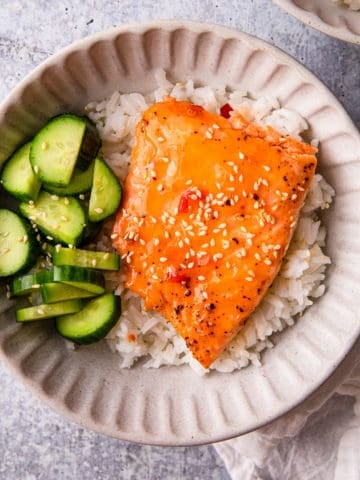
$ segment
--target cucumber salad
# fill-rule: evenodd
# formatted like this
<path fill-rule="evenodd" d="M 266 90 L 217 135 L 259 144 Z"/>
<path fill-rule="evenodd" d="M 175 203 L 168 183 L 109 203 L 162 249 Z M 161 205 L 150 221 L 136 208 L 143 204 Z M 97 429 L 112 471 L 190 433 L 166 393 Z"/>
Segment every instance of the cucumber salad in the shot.
<path fill-rule="evenodd" d="M 51 119 L 35 136 L 32 140 L 21 147 L 5 162 L 1 174 L 1 183 L 4 194 L 8 195 L 13 208 L 0 208 L 0 277 L 7 282 L 8 297 L 19 298 L 19 305 L 16 311 L 16 322 L 28 322 L 53 318 L 59 335 L 78 344 L 88 344 L 104 338 L 117 321 L 121 312 L 120 298 L 113 293 L 106 291 L 104 271 L 119 271 L 121 259 L 117 253 L 91 250 L 87 247 L 101 227 L 101 222 L 115 213 L 121 202 L 122 191 L 118 180 L 107 164 L 98 154 L 102 142 L 94 126 L 87 118 L 69 114 L 62 114 Z"/>

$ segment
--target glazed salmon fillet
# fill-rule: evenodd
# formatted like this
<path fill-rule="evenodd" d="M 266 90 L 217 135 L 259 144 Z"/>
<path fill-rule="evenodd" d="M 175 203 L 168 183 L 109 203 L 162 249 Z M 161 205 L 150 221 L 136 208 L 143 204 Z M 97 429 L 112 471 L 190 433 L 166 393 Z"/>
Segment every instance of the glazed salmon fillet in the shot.
<path fill-rule="evenodd" d="M 159 312 L 175 327 L 196 359 L 206 368 L 214 362 L 257 306 L 277 275 L 291 238 L 303 201 L 316 168 L 315 148 L 279 133 L 269 127 L 263 128 L 247 122 L 241 117 L 229 119 L 208 112 L 199 106 L 169 98 L 148 108 L 137 126 L 129 173 L 125 182 L 122 208 L 117 213 L 112 236 L 114 246 L 120 253 L 126 266 L 126 287 L 144 298 L 144 308 Z"/>

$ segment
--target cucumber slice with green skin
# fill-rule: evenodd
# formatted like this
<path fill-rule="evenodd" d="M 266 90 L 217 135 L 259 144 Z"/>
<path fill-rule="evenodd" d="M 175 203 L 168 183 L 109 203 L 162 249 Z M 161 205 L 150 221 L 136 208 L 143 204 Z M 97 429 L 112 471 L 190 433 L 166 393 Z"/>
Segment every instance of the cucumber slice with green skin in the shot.
<path fill-rule="evenodd" d="M 20 273 L 29 269 L 35 264 L 39 251 L 39 247 L 31 227 L 26 221 L 15 213 L 7 209 L 0 209 L 0 277 L 5 277 Z"/>
<path fill-rule="evenodd" d="M 119 318 L 121 310 L 120 298 L 111 293 L 107 293 L 90 301 L 80 312 L 73 314 L 63 316 L 56 319 L 56 327 L 59 334 L 64 337 L 78 344 L 89 344 L 103 339 L 115 325 Z"/>
<path fill-rule="evenodd" d="M 49 192 L 60 196 L 75 195 L 86 193 L 90 191 L 93 183 L 94 161 L 86 171 L 82 171 L 76 168 L 71 179 L 70 183 L 66 186 L 62 187 L 58 187 L 48 184 L 43 184 L 43 189 Z"/>
<path fill-rule="evenodd" d="M 47 304 L 70 300 L 73 299 L 89 298 L 95 296 L 94 293 L 63 283 L 49 282 L 51 283 L 45 283 L 40 286 L 40 290 L 43 302 Z"/>
<path fill-rule="evenodd" d="M 77 245 L 81 241 L 82 235 L 86 221 L 85 214 L 78 200 L 72 197 L 66 197 L 62 198 L 44 191 L 41 191 L 35 203 L 32 204 L 23 202 L 19 206 L 21 214 L 35 223 L 38 227 L 47 237 L 51 241 L 59 242 L 65 244 Z"/>
<path fill-rule="evenodd" d="M 44 183 L 56 186 L 64 186 L 69 185 L 76 165 L 82 169 L 94 159 L 100 147 L 100 138 L 95 128 L 88 119 L 69 114 L 62 114 L 52 119 L 37 133 L 32 142 L 30 150 L 30 161 L 34 171 L 41 181 Z"/>
<path fill-rule="evenodd" d="M 53 282 L 61 282 L 90 292 L 96 295 L 100 295 L 104 293 L 105 289 L 105 279 L 102 273 L 95 270 L 71 266 L 54 266 L 53 273 Z"/>
<path fill-rule="evenodd" d="M 26 201 L 35 200 L 37 197 L 41 187 L 41 182 L 35 174 L 30 163 L 29 155 L 31 143 L 29 142 L 17 150 L 6 162 L 1 177 L 3 186 L 6 191 L 21 201 Z"/>
<path fill-rule="evenodd" d="M 13 296 L 18 296 L 27 295 L 35 291 L 40 289 L 40 286 L 44 283 L 53 281 L 53 271 L 45 270 L 31 274 L 25 275 L 14 279 L 10 284 L 10 294 Z"/>
<path fill-rule="evenodd" d="M 93 184 L 90 197 L 88 218 L 92 222 L 98 222 L 103 220 L 113 214 L 119 207 L 122 195 L 122 190 L 119 182 L 117 178 L 105 162 L 99 156 L 95 160 L 95 164 L 93 180 Z"/>
<path fill-rule="evenodd" d="M 117 271 L 120 267 L 120 256 L 116 253 L 94 251 L 77 249 L 63 248 L 57 248 L 53 253 L 53 264 L 57 266 L 62 265 L 69 265 L 87 268 L 94 268 L 102 270 L 112 270 Z"/>
<path fill-rule="evenodd" d="M 17 310 L 15 314 L 17 322 L 26 322 L 51 318 L 58 317 L 61 315 L 66 315 L 78 312 L 84 307 L 83 301 L 79 299 L 75 299 L 57 303 L 49 304 L 45 304 L 29 307 L 22 308 Z"/>

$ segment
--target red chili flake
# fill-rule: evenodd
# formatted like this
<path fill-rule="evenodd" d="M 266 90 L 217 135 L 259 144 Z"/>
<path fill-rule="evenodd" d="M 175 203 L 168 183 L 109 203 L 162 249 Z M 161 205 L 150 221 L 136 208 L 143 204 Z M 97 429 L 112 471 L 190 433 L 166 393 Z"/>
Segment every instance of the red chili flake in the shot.
<path fill-rule="evenodd" d="M 171 267 L 170 267 L 167 272 L 167 279 L 169 282 L 176 283 L 182 283 L 182 282 L 186 283 L 189 279 L 189 277 L 185 274 L 179 273 L 175 268 Z"/>
<path fill-rule="evenodd" d="M 230 112 L 234 110 L 233 109 L 232 107 L 229 103 L 225 103 L 220 109 L 220 115 L 227 119 L 230 117 Z"/>
<path fill-rule="evenodd" d="M 187 191 L 183 192 L 180 198 L 178 208 L 179 213 L 185 213 L 189 212 L 192 203 L 198 203 L 199 200 L 204 200 L 208 194 L 207 192 L 199 190 L 201 191 L 201 197 L 194 200 L 191 197 L 197 193 L 193 190 L 185 190 Z"/>
<path fill-rule="evenodd" d="M 129 343 L 133 343 L 135 342 L 137 338 L 135 334 L 131 333 L 130 332 L 127 336 L 127 339 Z"/>

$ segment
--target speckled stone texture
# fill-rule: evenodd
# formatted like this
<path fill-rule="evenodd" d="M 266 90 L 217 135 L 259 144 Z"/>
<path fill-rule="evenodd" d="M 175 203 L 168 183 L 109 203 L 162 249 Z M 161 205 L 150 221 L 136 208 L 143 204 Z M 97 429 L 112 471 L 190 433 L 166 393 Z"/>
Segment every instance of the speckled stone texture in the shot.
<path fill-rule="evenodd" d="M 360 127 L 360 47 L 337 41 L 303 25 L 273 5 L 270 0 L 156 0 L 64 0 L 60 2 L 41 0 L 2 0 L 0 4 L 0 101 L 28 73 L 38 64 L 63 47 L 80 38 L 120 24 L 157 19 L 187 19 L 217 23 L 238 28 L 264 39 L 290 53 L 312 70 L 333 92 L 343 104 L 355 123 Z M 211 446 L 184 448 L 168 448 L 133 445 L 89 432 L 61 418 L 29 393 L 0 364 L 0 480 L 111 480 L 115 479 L 168 480 L 225 480 L 229 477 L 221 461 Z"/>

